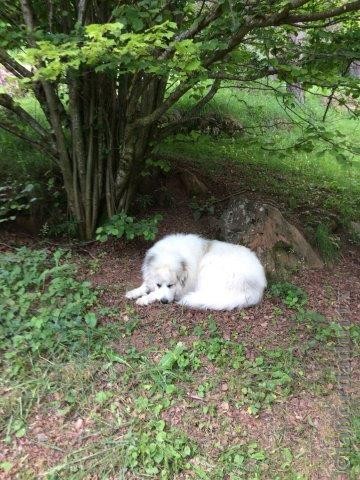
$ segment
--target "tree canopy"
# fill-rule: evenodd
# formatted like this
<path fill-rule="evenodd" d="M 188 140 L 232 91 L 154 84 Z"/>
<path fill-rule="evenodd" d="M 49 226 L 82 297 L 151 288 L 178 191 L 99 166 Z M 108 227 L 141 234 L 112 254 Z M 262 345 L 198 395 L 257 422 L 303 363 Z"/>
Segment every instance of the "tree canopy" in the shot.
<path fill-rule="evenodd" d="M 300 83 L 305 90 L 317 86 L 356 97 L 360 95 L 359 80 L 347 74 L 351 65 L 360 59 L 359 1 L 328 0 L 232 0 L 188 1 L 147 0 L 133 1 L 102 0 L 17 0 L 1 2 L 0 10 L 0 63 L 22 83 L 24 89 L 36 98 L 44 114 L 44 121 L 39 121 L 8 92 L 0 90 L 0 127 L 22 138 L 51 157 L 61 170 L 70 208 L 79 226 L 80 236 L 91 239 L 101 216 L 110 217 L 131 207 L 141 172 L 156 142 L 174 133 L 211 100 L 224 82 L 234 81 L 243 86 L 272 75 L 288 84 Z M 166 115 L 186 93 L 192 97 L 192 106 L 175 119 Z M 293 40 L 301 33 L 305 39 L 301 43 Z"/>

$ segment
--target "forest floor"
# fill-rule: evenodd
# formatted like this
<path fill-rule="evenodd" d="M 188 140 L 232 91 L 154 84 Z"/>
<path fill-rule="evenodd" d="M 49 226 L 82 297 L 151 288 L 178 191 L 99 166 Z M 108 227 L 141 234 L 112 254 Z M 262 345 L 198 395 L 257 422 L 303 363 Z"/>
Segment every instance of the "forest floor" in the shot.
<path fill-rule="evenodd" d="M 317 271 L 301 270 L 290 281 L 302 290 L 301 300 L 267 294 L 260 305 L 246 310 L 231 312 L 204 312 L 187 310 L 175 305 L 136 306 L 124 298 L 125 291 L 141 282 L 140 267 L 148 244 L 141 241 L 129 243 L 120 240 L 102 245 L 94 244 L 73 249 L 71 261 L 79 267 L 78 278 L 89 280 L 100 292 L 97 305 L 102 334 L 90 354 L 78 357 L 66 352 L 57 358 L 40 356 L 33 367 L 21 376 L 4 380 L 2 389 L 4 433 L 0 446 L 0 478 L 95 479 L 266 479 L 308 479 L 357 478 L 360 466 L 357 442 L 359 438 L 359 389 L 360 273 L 359 248 L 351 244 L 347 245 L 336 262 Z M 159 235 L 182 231 L 214 236 L 214 226 L 207 216 L 194 221 L 192 208 L 177 198 L 177 208 L 164 208 Z M 5 254 L 20 244 L 55 251 L 58 246 L 27 236 L 8 234 L 2 237 L 1 249 Z M 213 186 L 220 201 L 227 196 L 216 177 Z"/>

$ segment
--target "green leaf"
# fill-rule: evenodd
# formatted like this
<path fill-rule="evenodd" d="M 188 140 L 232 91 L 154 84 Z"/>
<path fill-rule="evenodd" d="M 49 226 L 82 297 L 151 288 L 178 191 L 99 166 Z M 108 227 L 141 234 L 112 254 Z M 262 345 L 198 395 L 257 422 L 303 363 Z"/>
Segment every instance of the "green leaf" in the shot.
<path fill-rule="evenodd" d="M 91 328 L 95 328 L 97 324 L 97 319 L 95 313 L 91 312 L 90 312 L 86 314 L 84 318 L 87 325 Z"/>
<path fill-rule="evenodd" d="M 109 391 L 99 391 L 95 396 L 95 401 L 100 404 L 102 404 L 104 403 L 113 396 L 113 393 Z"/>
<path fill-rule="evenodd" d="M 262 459 L 263 461 L 266 457 L 264 453 L 265 452 L 256 452 L 252 454 L 251 453 L 250 458 L 261 461 Z"/>
<path fill-rule="evenodd" d="M 10 471 L 12 469 L 13 465 L 14 464 L 8 461 L 2 461 L 4 462 L 0 462 L 0 470 L 2 470 L 6 473 Z"/>

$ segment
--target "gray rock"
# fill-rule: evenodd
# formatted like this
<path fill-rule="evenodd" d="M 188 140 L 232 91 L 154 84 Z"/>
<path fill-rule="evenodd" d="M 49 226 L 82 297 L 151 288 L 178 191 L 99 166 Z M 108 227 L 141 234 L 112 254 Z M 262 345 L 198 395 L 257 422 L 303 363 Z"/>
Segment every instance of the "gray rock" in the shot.
<path fill-rule="evenodd" d="M 292 270 L 300 265 L 305 265 L 309 268 L 323 268 L 323 262 L 298 229 L 287 221 L 278 209 L 270 205 L 255 202 L 242 198 L 238 198 L 231 201 L 228 207 L 224 212 L 221 219 L 221 238 L 226 241 L 247 246 L 257 253 L 268 273 L 284 273 L 284 271 Z"/>

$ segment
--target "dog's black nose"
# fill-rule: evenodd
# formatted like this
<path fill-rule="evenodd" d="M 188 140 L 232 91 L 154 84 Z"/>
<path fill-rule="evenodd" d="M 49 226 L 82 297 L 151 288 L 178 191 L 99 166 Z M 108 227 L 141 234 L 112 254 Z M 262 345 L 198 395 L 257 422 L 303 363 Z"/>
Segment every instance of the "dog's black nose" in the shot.
<path fill-rule="evenodd" d="M 161 298 L 161 303 L 165 304 L 169 303 L 168 299 L 164 298 L 162 300 Z"/>

